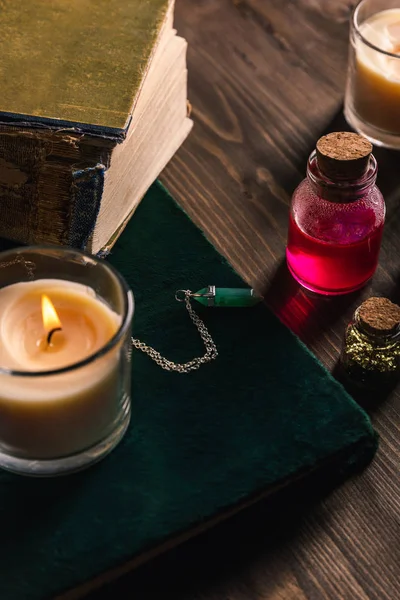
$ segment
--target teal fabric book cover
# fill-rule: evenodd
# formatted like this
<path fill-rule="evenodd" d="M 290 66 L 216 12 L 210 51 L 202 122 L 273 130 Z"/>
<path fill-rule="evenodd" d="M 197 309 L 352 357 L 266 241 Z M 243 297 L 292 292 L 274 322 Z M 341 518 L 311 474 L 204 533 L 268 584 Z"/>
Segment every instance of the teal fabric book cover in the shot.
<path fill-rule="evenodd" d="M 376 450 L 376 438 L 368 417 L 295 336 L 262 304 L 248 309 L 228 309 L 195 306 L 218 345 L 219 358 L 188 375 L 165 372 L 140 351 L 132 352 L 132 421 L 124 440 L 107 458 L 87 471 L 61 479 L 35 480 L 0 472 L 0 562 L 1 566 L 0 597 L 6 600 L 42 600 L 48 598 L 77 598 L 100 583 L 104 574 L 109 578 L 149 551 L 158 551 L 180 537 L 240 509 L 244 504 L 294 481 L 327 472 L 331 478 L 344 478 L 368 463 Z M 185 361 L 204 352 L 200 339 L 182 304 L 174 299 L 176 289 L 198 289 L 210 284 L 226 287 L 246 286 L 159 184 L 153 185 L 108 259 L 125 276 L 135 295 L 134 335 L 157 349 L 173 361 Z"/>

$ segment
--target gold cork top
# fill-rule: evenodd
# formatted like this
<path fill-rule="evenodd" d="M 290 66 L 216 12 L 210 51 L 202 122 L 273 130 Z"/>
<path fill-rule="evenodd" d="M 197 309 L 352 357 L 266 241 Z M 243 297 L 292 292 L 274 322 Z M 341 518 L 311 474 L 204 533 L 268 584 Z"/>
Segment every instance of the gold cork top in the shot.
<path fill-rule="evenodd" d="M 400 323 L 400 307 L 396 304 L 392 303 L 389 299 L 382 297 L 371 297 L 361 304 L 357 311 L 357 318 L 360 324 L 365 331 L 376 335 L 387 335 L 395 332 Z"/>
<path fill-rule="evenodd" d="M 320 138 L 316 145 L 316 150 L 318 165 L 321 172 L 326 176 L 333 179 L 337 178 L 346 179 L 357 179 L 361 177 L 366 173 L 369 163 L 369 159 L 373 149 L 372 144 L 362 136 L 351 132 L 334 132 Z"/>

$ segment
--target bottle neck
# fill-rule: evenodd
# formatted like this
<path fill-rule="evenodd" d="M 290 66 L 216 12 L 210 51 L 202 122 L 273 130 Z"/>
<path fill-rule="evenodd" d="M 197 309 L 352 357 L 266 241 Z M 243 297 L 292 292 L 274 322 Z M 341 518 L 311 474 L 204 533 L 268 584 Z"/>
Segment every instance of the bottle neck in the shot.
<path fill-rule="evenodd" d="M 377 330 L 367 326 L 360 317 L 359 312 L 360 307 L 355 311 L 354 318 L 354 324 L 358 331 L 364 338 L 368 339 L 371 343 L 382 347 L 400 341 L 400 325 L 398 325 L 389 331 L 381 330 Z"/>
<path fill-rule="evenodd" d="M 329 201 L 339 203 L 351 203 L 356 201 L 362 199 L 375 184 L 377 175 L 377 163 L 375 157 L 371 154 L 368 167 L 364 175 L 357 179 L 331 179 L 324 175 L 319 168 L 315 149 L 310 155 L 307 166 L 307 179 L 317 195 L 322 198 Z"/>

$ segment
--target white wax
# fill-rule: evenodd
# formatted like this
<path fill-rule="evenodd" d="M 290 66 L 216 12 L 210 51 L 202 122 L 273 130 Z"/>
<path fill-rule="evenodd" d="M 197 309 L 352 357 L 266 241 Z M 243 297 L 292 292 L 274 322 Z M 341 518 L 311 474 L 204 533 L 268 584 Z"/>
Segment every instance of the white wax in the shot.
<path fill-rule="evenodd" d="M 96 297 L 94 291 L 77 283 L 43 279 L 33 282 L 15 284 L 0 290 L 0 367 L 38 373 L 34 376 L 20 376 L 0 373 L 0 450 L 18 456 L 32 458 L 56 458 L 77 453 L 101 441 L 112 431 L 114 421 L 118 414 L 120 393 L 119 360 L 120 347 L 115 347 L 105 355 L 83 367 L 56 375 L 41 376 L 40 371 L 52 370 L 73 364 L 93 354 L 107 343 L 117 331 L 120 324 L 120 317 L 103 302 Z M 50 349 L 42 342 L 45 335 L 40 323 L 41 308 L 40 300 L 43 293 L 52 300 L 61 320 L 65 321 L 62 332 L 54 334 L 54 344 Z"/>
<path fill-rule="evenodd" d="M 399 54 L 399 60 L 394 59 L 387 55 L 379 52 L 359 41 L 357 44 L 357 54 L 358 60 L 365 64 L 365 66 L 386 79 L 393 81 L 400 81 L 400 8 L 381 11 L 373 15 L 361 25 L 359 29 L 363 38 L 381 50 L 394 54 Z"/>
<path fill-rule="evenodd" d="M 381 11 L 373 15 L 360 25 L 360 32 L 364 39 L 375 46 L 371 47 L 355 35 L 355 59 L 351 73 L 351 86 L 354 109 L 360 119 L 382 131 L 392 134 L 400 135 L 400 8 Z M 383 53 L 375 48 L 391 53 L 393 56 Z"/>

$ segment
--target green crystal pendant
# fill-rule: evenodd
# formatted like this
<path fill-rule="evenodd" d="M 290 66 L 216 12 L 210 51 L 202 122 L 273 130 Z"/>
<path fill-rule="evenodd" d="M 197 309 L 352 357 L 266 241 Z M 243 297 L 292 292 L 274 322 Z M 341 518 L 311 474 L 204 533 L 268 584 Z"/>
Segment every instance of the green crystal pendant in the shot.
<path fill-rule="evenodd" d="M 200 303 L 206 306 L 217 307 L 250 307 L 257 304 L 263 300 L 262 296 L 257 295 L 253 289 L 247 288 L 221 288 L 211 285 L 192 294 L 191 297 Z"/>

